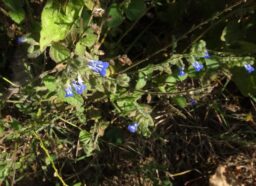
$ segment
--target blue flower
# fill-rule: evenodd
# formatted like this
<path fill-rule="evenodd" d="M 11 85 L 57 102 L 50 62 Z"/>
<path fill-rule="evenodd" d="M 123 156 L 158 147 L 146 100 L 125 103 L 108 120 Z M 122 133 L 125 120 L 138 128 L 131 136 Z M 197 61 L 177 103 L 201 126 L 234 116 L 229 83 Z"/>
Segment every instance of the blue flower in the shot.
<path fill-rule="evenodd" d="M 179 68 L 178 76 L 185 76 L 186 73 L 184 71 L 184 67 L 180 67 L 182 68 Z"/>
<path fill-rule="evenodd" d="M 193 106 L 194 106 L 198 103 L 197 102 L 195 99 L 191 99 L 190 101 L 190 105 Z"/>
<path fill-rule="evenodd" d="M 135 133 L 136 132 L 138 127 L 138 123 L 131 123 L 133 124 L 129 124 L 128 127 L 128 131 L 132 133 Z"/>
<path fill-rule="evenodd" d="M 73 81 L 72 84 L 76 92 L 76 93 L 81 95 L 86 88 L 86 86 L 83 82 L 83 81 L 80 75 L 78 75 L 78 81 Z"/>
<path fill-rule="evenodd" d="M 208 59 L 210 58 L 210 56 L 207 50 L 206 51 L 203 57 L 203 58 Z"/>
<path fill-rule="evenodd" d="M 197 72 L 201 71 L 204 67 L 203 64 L 199 63 L 200 62 L 196 61 L 192 63 L 192 65 L 194 68 L 196 72 Z"/>
<path fill-rule="evenodd" d="M 69 84 L 65 90 L 66 94 L 65 93 L 65 97 L 70 97 L 74 96 L 72 89 L 72 88 Z"/>
<path fill-rule="evenodd" d="M 246 70 L 248 73 L 252 73 L 255 69 L 252 65 L 248 64 L 244 64 L 244 66 Z"/>
<path fill-rule="evenodd" d="M 17 43 L 20 44 L 24 43 L 28 40 L 27 39 L 25 36 L 21 36 L 17 38 Z"/>
<path fill-rule="evenodd" d="M 106 71 L 109 65 L 109 63 L 98 60 L 89 60 L 88 65 L 89 68 L 93 70 L 93 71 L 98 73 L 102 76 L 104 76 L 102 77 L 106 76 Z"/>

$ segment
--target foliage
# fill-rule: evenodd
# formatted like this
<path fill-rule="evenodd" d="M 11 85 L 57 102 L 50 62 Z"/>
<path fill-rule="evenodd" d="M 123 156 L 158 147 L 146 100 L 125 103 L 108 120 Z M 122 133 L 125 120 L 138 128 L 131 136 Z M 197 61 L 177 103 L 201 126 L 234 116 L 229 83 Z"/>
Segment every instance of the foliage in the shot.
<path fill-rule="evenodd" d="M 22 68 L 26 77 L 24 81 L 15 79 L 7 74 L 8 78 L 3 75 L 2 79 L 6 84 L 0 87 L 10 88 L 5 92 L 1 92 L 0 146 L 5 146 L 0 155 L 0 182 L 7 185 L 16 183 L 23 179 L 22 175 L 27 171 L 42 172 L 55 182 L 64 185 L 80 185 L 79 180 L 69 179 L 62 172 L 61 164 L 71 160 L 73 164 L 94 159 L 104 149 L 103 144 L 109 141 L 116 146 L 122 145 L 126 135 L 135 136 L 147 140 L 152 138 L 160 140 L 155 132 L 158 128 L 156 107 L 170 105 L 170 112 L 176 113 L 179 117 L 186 118 L 182 112 L 193 112 L 194 105 L 212 94 L 216 84 L 220 85 L 222 80 L 233 81 L 243 95 L 252 98 L 256 97 L 256 76 L 254 71 L 255 55 L 255 41 L 250 40 L 252 32 L 255 27 L 255 14 L 250 12 L 253 6 L 251 2 L 245 3 L 246 14 L 238 20 L 232 20 L 232 15 L 240 11 L 239 7 L 243 2 L 228 5 L 221 1 L 211 2 L 215 9 L 207 11 L 206 1 L 200 1 L 194 10 L 202 8 L 205 21 L 201 24 L 195 16 L 193 25 L 183 25 L 183 19 L 193 2 L 183 0 L 175 2 L 159 0 L 155 1 L 131 0 L 102 2 L 98 1 L 71 0 L 61 1 L 48 0 L 40 5 L 42 9 L 38 17 L 33 1 L 23 1 L 3 0 L 4 11 L 19 28 L 18 33 L 24 33 L 18 40 L 17 49 L 26 54 L 18 58 L 25 62 Z M 168 171 L 165 167 L 152 163 L 144 166 L 143 173 L 150 178 L 154 168 Z M 202 101 L 202 105 L 211 107 L 226 122 L 223 112 L 216 103 L 218 98 L 210 106 Z M 1 71 L 4 71 L 7 64 L 4 60 L 9 54 L 5 51 L 1 57 Z M 171 181 L 165 176 L 158 184 L 171 185 Z M 23 22 L 32 25 L 40 24 L 40 30 L 24 26 Z M 5 30 L 7 40 L 14 39 L 7 35 L 8 29 L 1 28 Z M 16 88 L 17 92 L 9 94 L 11 88 Z M 222 92 L 215 94 L 217 98 L 226 88 L 222 87 Z M 220 13 L 219 8 L 229 6 Z M 15 63 L 11 65 L 15 75 Z M 215 24 L 215 18 L 220 25 L 210 26 Z M 218 32 L 210 33 L 217 28 Z M 188 36 L 192 39 L 184 41 Z M 214 42 L 211 37 L 218 38 Z M 151 179 L 156 184 L 158 180 Z M 49 173 L 55 175 L 50 178 Z M 34 12 L 29 13 L 32 8 Z"/>

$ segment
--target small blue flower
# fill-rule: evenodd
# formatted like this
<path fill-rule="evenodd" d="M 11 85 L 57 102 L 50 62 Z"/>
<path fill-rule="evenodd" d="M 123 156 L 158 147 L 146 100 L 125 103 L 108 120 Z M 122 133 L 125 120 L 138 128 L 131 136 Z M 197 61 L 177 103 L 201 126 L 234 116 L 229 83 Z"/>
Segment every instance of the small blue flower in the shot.
<path fill-rule="evenodd" d="M 129 125 L 128 126 L 128 131 L 132 133 L 135 133 L 136 132 L 138 127 L 138 123 L 133 123 Z"/>
<path fill-rule="evenodd" d="M 208 53 L 207 49 L 203 57 L 203 58 L 208 59 L 210 58 L 209 51 Z"/>
<path fill-rule="evenodd" d="M 98 73 L 102 76 L 104 76 L 102 77 L 106 76 L 106 71 L 109 66 L 109 63 L 98 60 L 89 60 L 88 65 L 89 68 Z"/>
<path fill-rule="evenodd" d="M 252 65 L 248 64 L 244 64 L 244 66 L 246 70 L 248 73 L 253 73 L 251 72 L 255 71 L 255 69 Z"/>
<path fill-rule="evenodd" d="M 184 71 L 184 67 L 180 67 L 182 68 L 179 68 L 178 76 L 185 76 L 186 74 Z"/>
<path fill-rule="evenodd" d="M 74 95 L 72 89 L 72 88 L 69 84 L 65 90 L 66 94 L 65 93 L 65 97 L 73 97 Z"/>
<path fill-rule="evenodd" d="M 191 99 L 190 101 L 190 105 L 193 106 L 194 106 L 198 103 L 197 102 L 195 99 Z"/>
<path fill-rule="evenodd" d="M 17 38 L 17 43 L 20 44 L 24 43 L 28 40 L 27 39 L 25 36 L 21 36 Z"/>
<path fill-rule="evenodd" d="M 80 75 L 78 75 L 78 81 L 73 81 L 72 84 L 76 92 L 76 93 L 81 95 L 86 88 L 86 86 L 83 82 L 83 81 Z"/>
<path fill-rule="evenodd" d="M 199 63 L 200 62 L 196 61 L 192 63 L 192 65 L 194 68 L 196 72 L 197 72 L 201 71 L 204 67 L 203 64 Z"/>

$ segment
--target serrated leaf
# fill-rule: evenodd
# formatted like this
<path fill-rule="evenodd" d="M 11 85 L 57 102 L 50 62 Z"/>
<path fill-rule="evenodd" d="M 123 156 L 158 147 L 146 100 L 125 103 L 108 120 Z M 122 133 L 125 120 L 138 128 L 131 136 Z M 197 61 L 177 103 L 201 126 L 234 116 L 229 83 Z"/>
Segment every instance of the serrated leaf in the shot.
<path fill-rule="evenodd" d="M 117 27 L 123 22 L 124 18 L 122 15 L 120 10 L 119 9 L 117 4 L 115 3 L 110 7 L 109 14 L 109 18 L 108 23 L 107 23 L 110 28 L 114 28 Z"/>
<path fill-rule="evenodd" d="M 92 137 L 93 139 L 93 137 L 91 133 L 85 130 L 81 130 L 83 131 L 80 131 L 79 136 L 79 140 L 82 145 L 83 149 L 87 156 L 87 157 L 92 155 L 92 153 L 95 149 L 93 141 Z"/>
<path fill-rule="evenodd" d="M 154 122 L 150 114 L 150 111 L 146 111 L 148 106 L 143 106 L 139 105 L 137 108 L 137 112 L 135 118 L 134 116 L 134 121 L 138 122 L 139 124 L 139 131 L 143 136 L 148 137 L 150 136 L 151 132 L 149 129 L 150 126 L 154 126 Z"/>
<path fill-rule="evenodd" d="M 144 14 L 146 10 L 146 6 L 144 0 L 131 0 L 131 1 L 128 7 L 125 11 L 127 18 L 131 20 L 132 21 L 137 19 Z"/>
<path fill-rule="evenodd" d="M 67 5 L 65 7 L 65 11 L 60 11 L 59 7 L 61 6 L 61 5 L 57 3 L 57 7 L 55 2 L 54 4 L 52 0 L 48 0 L 42 12 L 41 19 L 42 24 L 42 28 L 40 34 L 40 50 L 42 51 L 53 42 L 56 42 L 64 39 L 68 33 L 70 28 L 74 21 L 77 17 L 79 13 L 79 10 L 82 8 L 83 4 L 78 0 L 68 1 Z"/>
<path fill-rule="evenodd" d="M 57 63 L 62 62 L 70 57 L 71 54 L 69 50 L 65 47 L 60 44 L 56 43 L 54 44 L 50 47 L 50 51 L 49 54 L 52 60 L 56 62 Z"/>
<path fill-rule="evenodd" d="M 129 87 L 130 77 L 126 74 L 119 74 L 117 77 L 117 84 L 122 87 Z"/>

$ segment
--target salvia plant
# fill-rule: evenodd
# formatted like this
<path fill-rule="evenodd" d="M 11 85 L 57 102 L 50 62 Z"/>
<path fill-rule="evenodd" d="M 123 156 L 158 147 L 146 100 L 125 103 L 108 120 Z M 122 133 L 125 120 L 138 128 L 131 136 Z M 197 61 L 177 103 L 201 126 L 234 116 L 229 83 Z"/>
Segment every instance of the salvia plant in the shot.
<path fill-rule="evenodd" d="M 219 52 L 207 49 L 206 42 L 202 40 L 194 43 L 186 53 L 173 53 L 163 60 L 156 63 L 133 63 L 127 67 L 119 64 L 116 56 L 105 51 L 104 41 L 110 32 L 118 28 L 126 18 L 131 21 L 139 19 L 146 10 L 146 4 L 141 0 L 132 0 L 120 5 L 113 3 L 107 7 L 103 7 L 99 2 L 79 0 L 66 1 L 65 5 L 58 1 L 48 0 L 42 9 L 41 19 L 40 38 L 32 32 L 18 38 L 17 43 L 27 48 L 27 57 L 31 60 L 40 60 L 43 56 L 54 63 L 54 67 L 50 70 L 43 69 L 40 74 L 28 77 L 29 83 L 21 85 L 17 99 L 12 101 L 17 109 L 25 115 L 30 126 L 23 126 L 19 121 L 15 121 L 18 128 L 23 128 L 19 134 L 12 134 L 34 139 L 29 143 L 38 143 L 43 150 L 47 160 L 45 164 L 53 167 L 56 176 L 62 184 L 66 184 L 54 167 L 54 157 L 49 155 L 52 141 L 59 136 L 67 136 L 72 129 L 72 134 L 77 137 L 85 158 L 93 155 L 96 151 L 100 150 L 99 141 L 110 126 L 120 127 L 129 133 L 149 137 L 155 125 L 152 113 L 154 109 L 150 101 L 144 101 L 145 96 L 157 97 L 162 96 L 182 109 L 188 106 L 195 106 L 200 100 L 200 94 L 194 99 L 196 92 L 190 90 L 180 91 L 177 85 L 191 79 L 201 82 L 199 89 L 207 85 L 210 74 L 223 72 L 232 74 L 238 71 L 242 73 L 246 70 L 245 77 L 254 75 L 254 58 L 249 56 L 226 55 Z M 4 171 L 0 173 L 0 179 L 7 177 L 13 166 L 6 162 Z M 72 144 L 77 143 L 76 139 L 66 144 L 66 140 L 59 140 L 57 145 L 61 145 L 65 148 L 72 148 Z M 26 168 L 26 162 L 33 162 L 37 157 L 31 156 L 29 160 L 23 159 L 17 161 Z M 49 136 L 43 135 L 46 131 L 53 134 L 53 139 L 49 140 Z M 250 94 L 251 90 L 242 88 L 244 94 Z M 9 159 L 8 154 L 2 152 L 1 156 Z M 134 7 L 136 3 L 140 4 L 134 12 Z M 13 17 L 18 23 L 20 19 Z M 28 68 L 29 74 L 32 70 Z"/>

